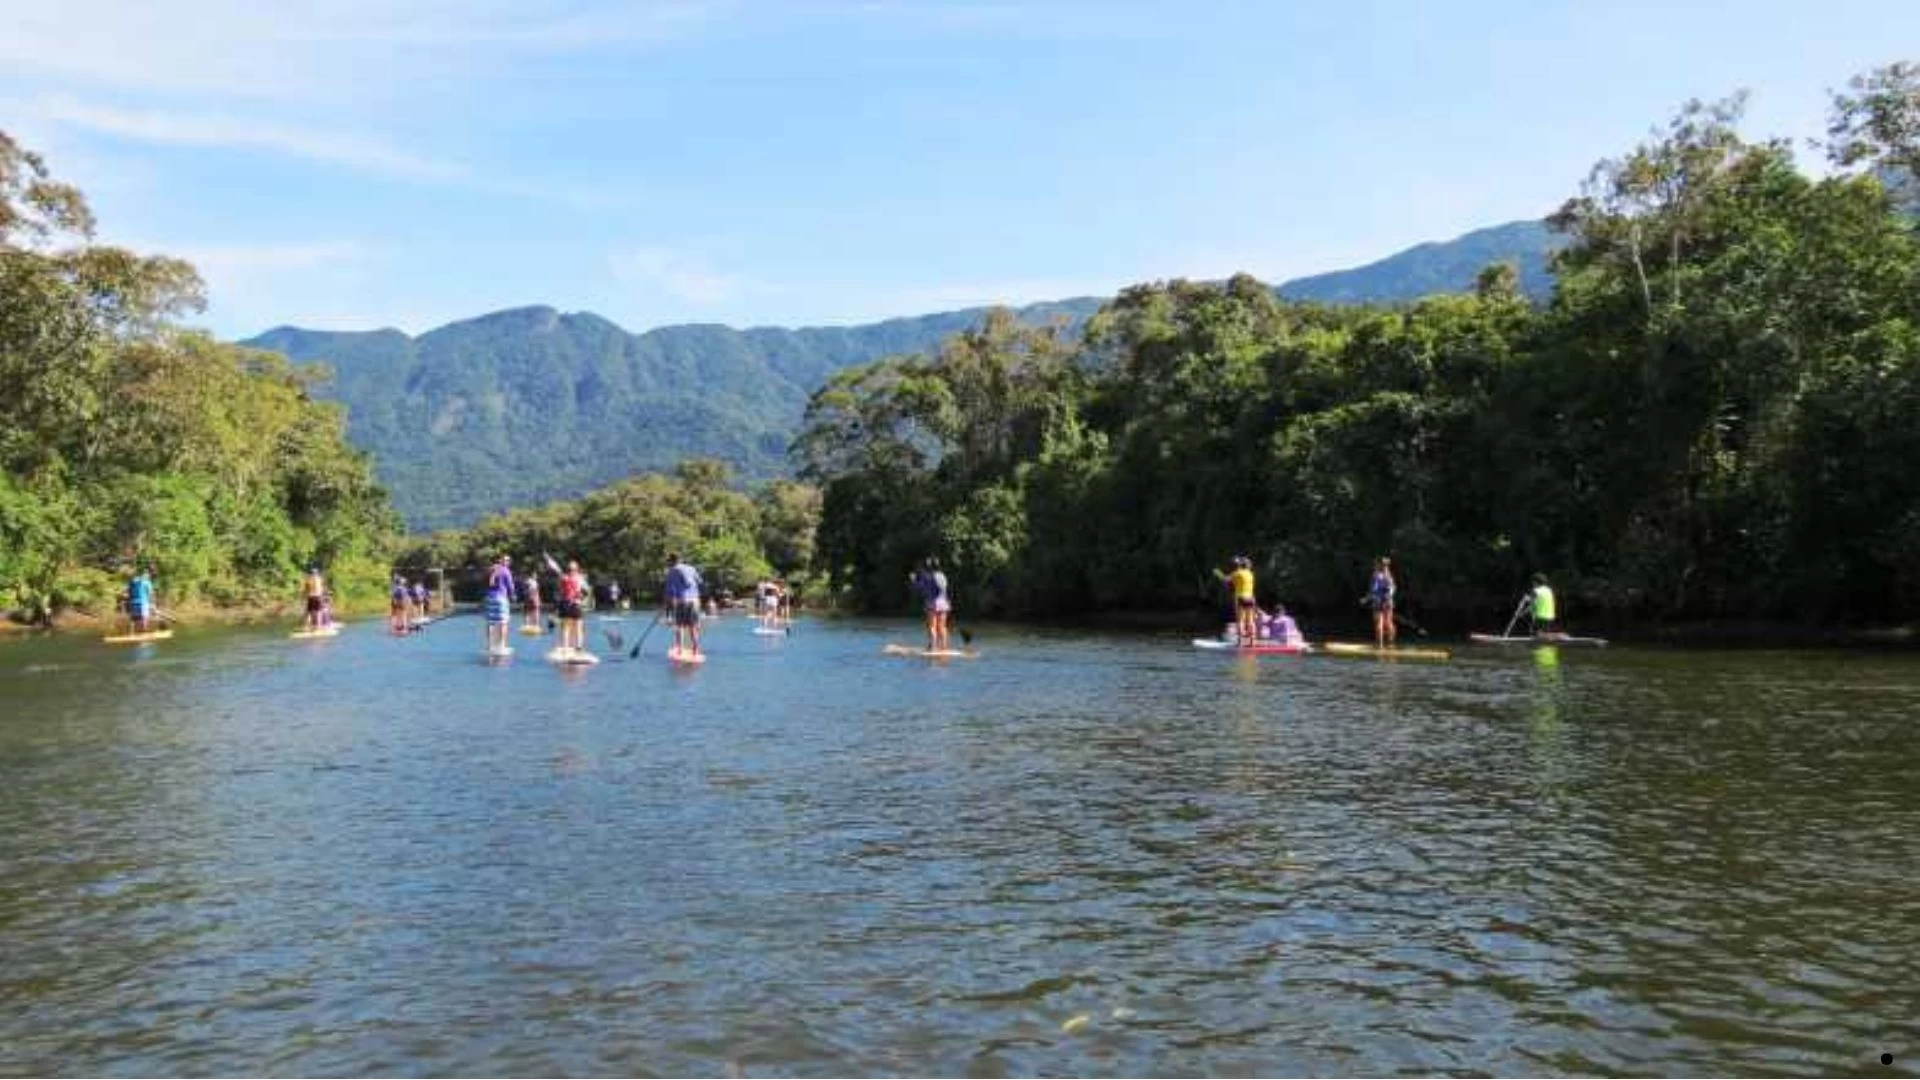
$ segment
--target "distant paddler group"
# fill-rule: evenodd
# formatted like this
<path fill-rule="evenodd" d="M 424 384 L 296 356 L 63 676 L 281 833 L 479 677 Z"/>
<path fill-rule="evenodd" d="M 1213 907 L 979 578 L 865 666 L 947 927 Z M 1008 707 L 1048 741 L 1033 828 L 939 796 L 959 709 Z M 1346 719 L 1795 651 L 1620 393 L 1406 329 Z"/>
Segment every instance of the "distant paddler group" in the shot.
<path fill-rule="evenodd" d="M 1252 560 L 1241 554 L 1232 558 L 1229 571 L 1213 570 L 1214 577 L 1227 588 L 1234 617 L 1217 638 L 1193 640 L 1195 648 L 1246 652 L 1396 657 L 1418 659 L 1448 659 L 1449 653 L 1442 649 L 1400 647 L 1396 631 L 1403 623 L 1425 637 L 1426 631 L 1398 611 L 1400 590 L 1391 559 L 1383 554 L 1373 560 L 1367 588 L 1360 602 L 1369 611 L 1374 640 L 1371 645 L 1339 642 L 1309 644 L 1282 604 L 1275 604 L 1271 613 L 1260 606 Z M 1472 634 L 1469 640 L 1477 644 L 1604 645 L 1605 639 L 1570 636 L 1559 629 L 1557 599 L 1544 574 L 1534 574 L 1532 586 L 1521 600 L 1502 634 Z M 1529 634 L 1515 637 L 1512 630 L 1524 614 L 1530 619 Z"/>

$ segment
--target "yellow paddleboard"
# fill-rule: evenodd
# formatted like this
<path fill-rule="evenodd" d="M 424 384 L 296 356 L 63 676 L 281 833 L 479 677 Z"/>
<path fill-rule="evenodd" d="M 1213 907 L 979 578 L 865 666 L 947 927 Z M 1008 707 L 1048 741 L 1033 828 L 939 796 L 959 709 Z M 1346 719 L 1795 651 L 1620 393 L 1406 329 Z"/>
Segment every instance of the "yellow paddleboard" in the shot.
<path fill-rule="evenodd" d="M 522 625 L 519 629 L 519 633 L 524 636 L 541 636 L 545 632 L 541 627 Z"/>
<path fill-rule="evenodd" d="M 311 630 L 300 630 L 289 633 L 289 639 L 305 639 L 328 638 L 336 636 L 340 633 L 339 625 L 334 625 Z"/>
<path fill-rule="evenodd" d="M 1417 648 L 1391 648 L 1381 649 L 1369 644 L 1332 642 L 1313 644 L 1312 651 L 1337 656 L 1368 656 L 1392 659 L 1443 661 L 1450 660 L 1450 651 L 1439 649 Z"/>
<path fill-rule="evenodd" d="M 173 636 L 174 632 L 171 628 L 151 631 L 144 633 L 133 633 L 107 636 L 103 638 L 103 643 L 114 644 L 127 644 L 153 642 L 169 639 Z"/>

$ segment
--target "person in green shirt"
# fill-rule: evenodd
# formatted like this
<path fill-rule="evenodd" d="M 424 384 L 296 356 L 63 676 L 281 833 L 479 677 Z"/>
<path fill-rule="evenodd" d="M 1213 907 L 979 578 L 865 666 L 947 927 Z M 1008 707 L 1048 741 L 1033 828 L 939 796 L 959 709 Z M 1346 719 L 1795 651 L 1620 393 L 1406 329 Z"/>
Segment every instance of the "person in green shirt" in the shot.
<path fill-rule="evenodd" d="M 1533 577 L 1533 586 L 1531 595 L 1533 631 L 1537 635 L 1548 635 L 1557 633 L 1557 609 L 1555 595 L 1544 574 L 1536 573 Z"/>

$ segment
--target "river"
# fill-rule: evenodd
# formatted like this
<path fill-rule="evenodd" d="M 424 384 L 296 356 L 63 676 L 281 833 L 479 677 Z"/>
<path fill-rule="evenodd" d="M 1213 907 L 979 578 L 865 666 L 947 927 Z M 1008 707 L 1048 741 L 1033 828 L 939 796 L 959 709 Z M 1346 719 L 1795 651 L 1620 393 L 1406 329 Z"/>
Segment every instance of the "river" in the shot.
<path fill-rule="evenodd" d="M 68 635 L 0 644 L 0 1074 L 1244 1074 L 1248 1073 L 1913 1074 L 1920 1063 L 1920 657 L 1872 653 L 1609 650 L 1472 655 L 1445 664 L 1200 654 L 1179 638 L 979 628 L 977 661 L 883 657 L 882 642 L 913 638 L 905 624 L 803 621 L 789 639 L 754 637 L 743 619 L 713 624 L 704 669 L 669 670 L 656 633 L 641 660 L 561 672 L 527 638 L 508 665 L 482 663 L 477 620 L 457 617 L 404 640 L 365 620 L 332 641 L 289 642 L 281 632 L 212 630 L 127 650 Z M 589 626 L 621 630 L 630 648 L 646 621 Z"/>

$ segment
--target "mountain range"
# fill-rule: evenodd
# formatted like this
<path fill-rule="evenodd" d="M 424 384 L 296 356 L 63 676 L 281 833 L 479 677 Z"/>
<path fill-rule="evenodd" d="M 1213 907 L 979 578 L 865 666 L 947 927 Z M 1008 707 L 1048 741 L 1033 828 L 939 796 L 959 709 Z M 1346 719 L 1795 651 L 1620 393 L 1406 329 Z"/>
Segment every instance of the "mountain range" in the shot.
<path fill-rule="evenodd" d="M 350 441 L 374 455 L 377 473 L 409 527 L 418 530 L 465 525 L 491 512 L 573 496 L 639 470 L 664 469 L 689 456 L 719 457 L 748 479 L 777 475 L 787 468 L 785 452 L 810 393 L 837 369 L 891 355 L 929 351 L 954 333 L 978 324 L 986 307 L 842 327 L 736 329 L 712 324 L 673 325 L 634 334 L 595 314 L 526 306 L 456 322 L 414 337 L 393 329 L 335 333 L 280 326 L 244 343 L 328 365 L 333 377 L 315 392 L 346 406 Z M 1451 241 L 1419 245 L 1366 266 L 1289 281 L 1276 289 L 1284 298 L 1331 303 L 1395 303 L 1470 287 L 1478 271 L 1494 261 L 1513 260 L 1529 295 L 1544 296 L 1552 287 L 1546 261 L 1559 240 L 1538 221 L 1521 221 L 1468 233 Z M 1089 297 L 1032 304 L 1015 309 L 1022 321 L 1080 321 L 1096 312 L 1105 299 Z"/>

